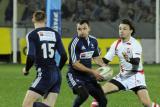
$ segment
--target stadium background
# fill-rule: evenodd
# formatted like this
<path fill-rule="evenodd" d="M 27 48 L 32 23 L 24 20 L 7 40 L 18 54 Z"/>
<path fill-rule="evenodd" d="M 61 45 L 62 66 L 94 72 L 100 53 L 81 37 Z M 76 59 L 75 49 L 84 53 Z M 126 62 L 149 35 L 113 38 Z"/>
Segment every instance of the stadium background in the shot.
<path fill-rule="evenodd" d="M 157 51 L 155 46 L 156 40 L 156 2 L 160 0 L 105 0 L 62 0 L 61 9 L 61 17 L 62 39 L 65 46 L 66 50 L 71 38 L 76 31 L 75 26 L 76 20 L 80 18 L 88 18 L 91 22 L 91 33 L 97 37 L 101 51 L 103 57 L 109 48 L 110 44 L 117 39 L 118 35 L 118 24 L 120 19 L 127 18 L 133 21 L 136 29 L 135 37 L 141 42 L 143 49 L 143 60 L 145 64 L 146 77 L 149 89 L 152 99 L 160 102 L 160 92 L 158 91 L 160 88 L 159 82 L 160 70 L 159 60 L 157 64 L 156 59 L 157 58 L 156 51 Z M 38 9 L 46 10 L 46 0 L 17 0 L 17 36 L 16 40 L 17 52 L 17 63 L 12 65 L 13 59 L 13 53 L 14 49 L 13 44 L 13 0 L 0 0 L 0 15 L 1 13 L 0 22 L 0 74 L 0 103 L 0 107 L 8 107 L 7 104 L 14 105 L 14 107 L 20 106 L 26 90 L 31 81 L 34 77 L 35 72 L 31 72 L 31 76 L 24 78 L 20 72 L 22 67 L 25 62 L 26 52 L 26 48 L 25 35 L 34 28 L 33 27 L 31 20 L 33 12 Z M 126 95 L 120 94 L 111 95 L 111 102 L 110 107 L 135 107 L 140 106 L 136 98 L 132 97 L 130 93 Z M 67 65 L 63 70 L 62 74 L 63 76 L 62 93 L 58 101 L 57 107 L 63 107 L 61 103 L 62 103 L 64 97 L 66 99 L 65 103 L 71 106 L 72 100 L 74 98 L 66 98 L 67 96 L 73 96 L 66 83 L 65 74 L 67 70 Z M 120 102 L 121 101 L 118 97 L 120 97 L 124 95 L 123 99 L 128 101 L 128 103 L 124 103 Z M 118 70 L 118 65 L 112 65 L 114 69 L 116 74 Z M 116 57 L 111 64 L 118 64 L 118 60 Z M 116 101 L 118 103 L 117 98 L 119 99 L 119 105 L 112 105 L 112 102 Z M 88 107 L 88 105 L 91 100 L 91 97 L 88 102 L 83 107 Z M 135 101 L 134 105 L 126 106 L 132 102 Z M 53 2 L 58 0 L 50 0 Z M 12 101 L 8 100 L 12 98 Z M 14 99 L 16 96 L 17 100 Z M 13 83 L 11 84 L 12 79 Z M 157 31 L 160 32 L 160 30 Z M 157 52 L 160 53 L 160 51 Z M 160 57 L 160 55 L 157 56 Z M 34 69 L 31 70 L 34 71 Z"/>

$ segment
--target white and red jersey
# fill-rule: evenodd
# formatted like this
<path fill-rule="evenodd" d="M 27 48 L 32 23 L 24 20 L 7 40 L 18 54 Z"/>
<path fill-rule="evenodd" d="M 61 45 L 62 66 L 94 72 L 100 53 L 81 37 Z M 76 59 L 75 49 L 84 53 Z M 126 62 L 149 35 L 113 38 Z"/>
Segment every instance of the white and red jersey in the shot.
<path fill-rule="evenodd" d="M 125 42 L 121 40 L 123 39 L 120 39 L 114 42 L 111 46 L 109 50 L 105 56 L 103 57 L 110 61 L 112 61 L 113 57 L 116 55 L 117 55 L 120 61 L 120 74 L 124 76 L 130 76 L 136 73 L 132 72 L 134 70 L 141 72 L 143 72 L 143 68 L 141 59 L 142 53 L 142 49 L 141 45 L 135 38 L 131 37 L 130 37 L 129 41 Z M 123 55 L 123 53 L 126 53 L 127 54 L 129 58 L 140 58 L 140 62 L 139 65 L 134 65 L 126 61 L 126 60 Z"/>

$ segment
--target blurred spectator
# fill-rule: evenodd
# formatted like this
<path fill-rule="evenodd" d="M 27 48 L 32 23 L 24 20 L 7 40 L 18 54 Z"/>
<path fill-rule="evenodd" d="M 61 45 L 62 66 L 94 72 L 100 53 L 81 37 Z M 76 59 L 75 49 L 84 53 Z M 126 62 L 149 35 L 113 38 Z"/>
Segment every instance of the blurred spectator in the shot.
<path fill-rule="evenodd" d="M 100 12 L 99 19 L 97 20 L 102 21 L 106 21 L 110 22 L 111 17 L 111 13 L 110 9 L 109 9 L 105 6 L 103 6 L 102 9 L 101 14 Z"/>
<path fill-rule="evenodd" d="M 12 22 L 13 16 L 13 0 L 9 0 L 9 2 L 5 11 L 5 22 L 8 26 L 9 23 L 9 26 Z"/>
<path fill-rule="evenodd" d="M 77 0 L 76 3 L 76 10 L 74 15 L 73 13 L 73 17 L 72 20 L 75 21 L 79 19 L 85 18 L 83 17 L 85 14 L 85 4 L 83 0 Z"/>
<path fill-rule="evenodd" d="M 73 21 L 74 21 L 80 18 L 86 18 L 92 21 L 106 21 L 115 22 L 121 19 L 126 18 L 127 18 L 133 21 L 137 21 L 137 22 L 143 19 L 143 22 L 144 20 L 143 16 L 148 17 L 148 18 L 145 22 L 154 23 L 155 21 L 155 0 L 77 0 L 75 6 L 72 2 L 72 6 L 67 6 L 65 2 L 62 7 L 62 13 L 63 18 L 70 19 L 70 16 Z M 75 7 L 76 8 L 72 9 L 72 13 L 70 12 L 68 8 L 71 7 Z M 149 7 L 150 8 L 144 11 L 146 12 L 142 12 L 145 10 L 143 10 L 145 6 Z M 66 2 L 69 3 L 71 2 Z"/>
<path fill-rule="evenodd" d="M 45 0 L 41 0 L 41 2 L 38 0 L 24 0 L 24 3 L 26 6 L 22 16 L 21 20 L 23 23 L 27 23 L 30 22 L 31 24 L 32 15 L 34 11 L 40 9 L 45 8 Z"/>
<path fill-rule="evenodd" d="M 107 7 L 110 11 L 111 17 L 110 15 L 110 20 L 111 22 L 115 22 L 119 17 L 119 8 L 120 8 L 116 2 L 112 1 L 111 1 L 106 5 Z"/>
<path fill-rule="evenodd" d="M 72 16 L 75 11 L 76 6 L 74 5 L 76 5 L 76 1 L 74 0 L 70 0 L 70 2 L 68 2 L 65 0 L 63 0 L 62 3 L 61 12 L 62 10 L 62 18 L 69 20 L 70 20 Z"/>

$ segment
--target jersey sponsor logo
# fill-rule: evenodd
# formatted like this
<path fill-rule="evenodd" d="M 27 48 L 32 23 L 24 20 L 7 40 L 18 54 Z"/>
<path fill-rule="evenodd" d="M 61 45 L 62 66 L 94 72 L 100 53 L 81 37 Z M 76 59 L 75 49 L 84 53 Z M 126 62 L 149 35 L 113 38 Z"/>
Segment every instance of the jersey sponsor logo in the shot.
<path fill-rule="evenodd" d="M 55 32 L 49 31 L 39 31 L 38 34 L 41 42 L 42 41 L 52 41 L 56 42 Z"/>
<path fill-rule="evenodd" d="M 92 58 L 94 51 L 88 51 L 90 52 L 86 52 L 80 53 L 80 59 L 88 59 Z"/>

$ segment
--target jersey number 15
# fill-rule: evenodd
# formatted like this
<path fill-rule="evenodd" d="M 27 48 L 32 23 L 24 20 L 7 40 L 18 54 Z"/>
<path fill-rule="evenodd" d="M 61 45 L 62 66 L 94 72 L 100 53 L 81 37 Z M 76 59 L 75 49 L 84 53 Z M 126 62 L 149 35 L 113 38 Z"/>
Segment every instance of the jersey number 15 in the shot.
<path fill-rule="evenodd" d="M 55 54 L 53 47 L 54 49 L 55 44 L 51 43 L 44 43 L 41 45 L 41 49 L 43 50 L 43 58 L 46 58 L 44 59 L 49 58 L 53 58 L 54 56 L 54 52 Z"/>

